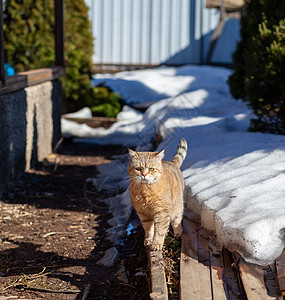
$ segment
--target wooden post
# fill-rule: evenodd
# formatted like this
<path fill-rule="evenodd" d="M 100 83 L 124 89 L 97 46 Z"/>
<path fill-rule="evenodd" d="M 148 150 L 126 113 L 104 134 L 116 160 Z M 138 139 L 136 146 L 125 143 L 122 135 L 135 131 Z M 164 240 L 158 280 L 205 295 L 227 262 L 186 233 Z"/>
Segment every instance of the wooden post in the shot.
<path fill-rule="evenodd" d="M 206 63 L 209 64 L 210 64 L 213 53 L 218 40 L 219 39 L 221 35 L 225 24 L 226 12 L 225 4 L 225 0 L 221 0 L 220 13 L 220 19 L 218 25 L 213 34 L 211 38 L 210 43 L 209 49 L 207 54 Z"/>
<path fill-rule="evenodd" d="M 0 0 L 0 81 L 2 82 L 2 86 L 4 86 L 6 82 L 5 77 L 4 60 L 5 60 L 4 49 L 4 37 L 3 20 L 3 0 Z"/>
<path fill-rule="evenodd" d="M 54 4 L 55 22 L 55 65 L 58 66 L 64 66 L 64 0 L 54 0 Z"/>

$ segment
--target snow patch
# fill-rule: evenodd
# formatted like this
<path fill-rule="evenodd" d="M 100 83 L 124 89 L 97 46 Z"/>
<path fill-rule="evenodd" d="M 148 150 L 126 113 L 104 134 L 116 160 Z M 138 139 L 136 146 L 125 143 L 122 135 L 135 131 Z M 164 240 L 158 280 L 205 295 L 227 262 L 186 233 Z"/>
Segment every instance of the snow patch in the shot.
<path fill-rule="evenodd" d="M 187 191 L 186 204 L 200 219 L 203 226 L 217 234 L 219 242 L 231 250 L 238 251 L 249 262 L 265 265 L 272 263 L 281 253 L 284 247 L 285 235 L 285 136 L 247 132 L 249 121 L 254 115 L 244 102 L 234 100 L 230 94 L 226 81 L 230 73 L 228 69 L 203 66 L 187 66 L 178 68 L 162 68 L 131 72 L 124 72 L 111 76 L 95 75 L 94 84 L 104 82 L 114 90 L 121 93 L 128 103 L 156 102 L 143 114 L 129 108 L 123 109 L 126 115 L 108 129 L 88 129 L 82 126 L 77 131 L 69 124 L 63 122 L 63 133 L 85 138 L 85 142 L 104 144 L 122 144 L 126 146 L 135 146 L 139 150 L 152 150 L 151 145 L 157 134 L 162 140 L 157 150 L 165 149 L 165 160 L 171 160 L 175 152 L 180 137 L 184 137 L 190 145 L 187 156 L 182 166 Z M 106 184 L 115 183 L 126 189 L 128 159 L 127 155 L 119 164 L 115 162 L 101 170 L 101 181 Z M 128 194 L 116 198 L 117 203 L 125 199 L 125 207 L 130 203 Z M 117 172 L 109 172 L 117 168 Z"/>

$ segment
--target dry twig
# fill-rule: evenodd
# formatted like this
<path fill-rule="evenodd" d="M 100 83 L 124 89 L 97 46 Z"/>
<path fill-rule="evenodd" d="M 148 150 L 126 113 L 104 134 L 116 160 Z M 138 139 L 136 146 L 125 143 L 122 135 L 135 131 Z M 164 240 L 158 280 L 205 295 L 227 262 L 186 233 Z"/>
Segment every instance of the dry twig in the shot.
<path fill-rule="evenodd" d="M 82 298 L 82 300 L 86 300 L 90 291 L 91 287 L 91 284 L 90 283 L 85 287 L 84 292 Z"/>

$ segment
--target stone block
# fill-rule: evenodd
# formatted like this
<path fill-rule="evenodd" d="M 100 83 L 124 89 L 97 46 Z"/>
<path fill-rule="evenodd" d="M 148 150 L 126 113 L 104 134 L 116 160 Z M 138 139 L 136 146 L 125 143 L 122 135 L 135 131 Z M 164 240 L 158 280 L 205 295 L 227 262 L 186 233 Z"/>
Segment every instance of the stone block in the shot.
<path fill-rule="evenodd" d="M 25 171 L 29 170 L 33 164 L 44 159 L 50 153 L 57 142 L 60 138 L 61 97 L 62 93 L 61 84 L 59 80 L 45 82 L 14 92 L 0 96 L 0 156 L 1 160 L 0 169 L 0 194 L 7 182 L 16 178 Z"/>

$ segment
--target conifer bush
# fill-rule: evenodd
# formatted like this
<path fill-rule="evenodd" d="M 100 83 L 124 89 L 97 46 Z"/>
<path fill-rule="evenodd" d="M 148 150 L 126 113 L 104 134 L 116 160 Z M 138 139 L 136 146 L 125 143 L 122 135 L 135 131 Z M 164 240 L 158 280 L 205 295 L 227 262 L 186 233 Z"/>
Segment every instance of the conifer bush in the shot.
<path fill-rule="evenodd" d="M 19 72 L 42 67 L 51 67 L 54 63 L 55 54 L 54 49 L 54 45 L 53 26 L 54 22 L 53 9 L 53 1 L 40 1 L 18 0 L 5 0 L 4 23 L 4 36 L 6 61 L 9 63 Z"/>
<path fill-rule="evenodd" d="M 6 61 L 12 65 L 17 72 L 53 66 L 55 60 L 54 37 L 54 0 L 5 0 L 4 23 L 4 36 Z M 114 100 L 112 94 L 112 104 L 110 109 L 110 103 L 105 103 L 107 98 L 96 98 L 96 89 L 91 85 L 92 66 L 93 40 L 90 23 L 88 17 L 88 8 L 83 0 L 65 0 L 65 53 L 66 75 L 62 80 L 64 97 L 63 102 L 63 106 L 67 112 L 73 111 L 88 105 L 96 113 L 96 107 L 100 104 L 100 115 L 104 115 L 104 105 L 106 108 L 108 116 L 114 116 L 118 110 L 118 105 L 121 109 L 120 98 Z"/>
<path fill-rule="evenodd" d="M 251 0 L 250 2 L 246 2 L 245 13 L 241 20 L 241 40 L 234 55 L 234 72 L 229 79 L 229 83 L 232 94 L 235 98 L 241 98 L 249 102 L 258 118 L 251 122 L 251 130 L 276 133 L 285 133 L 285 1 L 273 0 Z"/>

